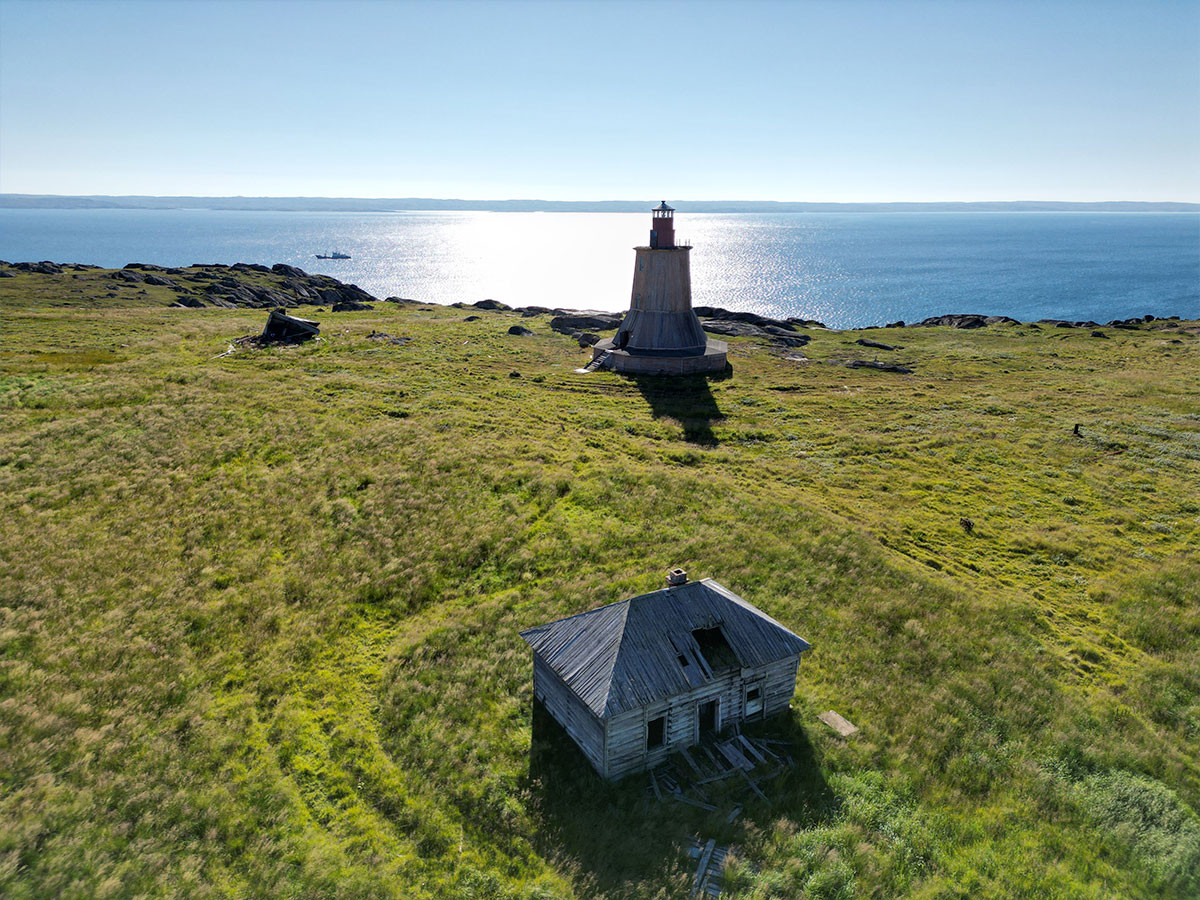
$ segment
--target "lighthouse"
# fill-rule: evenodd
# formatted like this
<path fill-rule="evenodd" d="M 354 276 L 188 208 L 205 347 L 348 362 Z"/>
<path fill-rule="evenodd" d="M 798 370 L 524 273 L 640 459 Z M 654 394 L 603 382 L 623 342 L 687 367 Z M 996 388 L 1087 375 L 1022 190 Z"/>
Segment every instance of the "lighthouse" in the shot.
<path fill-rule="evenodd" d="M 653 210 L 648 246 L 635 247 L 635 264 L 630 306 L 615 337 L 594 345 L 593 359 L 616 371 L 628 374 L 671 375 L 701 374 L 725 370 L 727 347 L 725 342 L 709 339 L 692 307 L 690 271 L 690 245 L 676 246 L 674 226 L 674 210 L 664 201 Z"/>

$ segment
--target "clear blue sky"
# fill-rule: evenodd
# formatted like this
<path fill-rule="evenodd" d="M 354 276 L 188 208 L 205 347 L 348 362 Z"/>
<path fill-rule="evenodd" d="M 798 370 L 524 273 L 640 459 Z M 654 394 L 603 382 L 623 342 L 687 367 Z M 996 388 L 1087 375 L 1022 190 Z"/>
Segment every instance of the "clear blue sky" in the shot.
<path fill-rule="evenodd" d="M 47 193 L 593 199 L 653 197 L 835 201 L 942 200 L 1200 200 L 1200 2 L 840 2 L 834 3 L 506 2 L 31 2 L 0 0 L 0 192 Z"/>

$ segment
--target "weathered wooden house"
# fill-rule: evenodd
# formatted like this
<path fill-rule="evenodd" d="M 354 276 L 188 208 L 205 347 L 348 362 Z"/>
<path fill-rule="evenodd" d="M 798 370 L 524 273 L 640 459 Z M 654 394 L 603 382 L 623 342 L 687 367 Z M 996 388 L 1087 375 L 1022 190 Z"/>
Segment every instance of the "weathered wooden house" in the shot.
<path fill-rule="evenodd" d="M 560 723 L 603 777 L 611 779 L 655 766 L 669 755 L 737 722 L 758 720 L 787 709 L 793 694 L 801 654 L 810 648 L 808 642 L 710 578 L 691 583 L 679 569 L 672 571 L 666 588 L 521 632 L 534 651 L 534 695 Z"/>

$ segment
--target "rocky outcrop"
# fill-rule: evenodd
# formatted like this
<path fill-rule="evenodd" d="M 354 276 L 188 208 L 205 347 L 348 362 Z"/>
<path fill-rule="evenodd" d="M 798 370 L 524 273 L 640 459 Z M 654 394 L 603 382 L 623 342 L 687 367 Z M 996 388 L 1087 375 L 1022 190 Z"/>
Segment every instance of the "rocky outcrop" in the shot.
<path fill-rule="evenodd" d="M 622 315 L 602 314 L 565 314 L 558 315 L 551 319 L 550 325 L 551 329 L 557 332 L 569 335 L 575 332 L 590 331 L 604 331 L 619 328 L 623 317 Z"/>
<path fill-rule="evenodd" d="M 305 271 L 300 268 L 281 263 L 276 263 L 271 267 L 271 271 L 279 275 L 294 279 L 304 279 L 309 277 Z"/>
<path fill-rule="evenodd" d="M 861 346 L 888 351 L 895 351 L 898 347 L 867 339 L 861 338 L 855 341 L 855 343 Z"/>
<path fill-rule="evenodd" d="M 906 327 L 949 327 L 957 329 L 972 329 L 997 324 L 1022 324 L 1015 319 L 1005 316 L 989 316 L 978 314 L 949 314 L 930 317 Z"/>
<path fill-rule="evenodd" d="M 854 360 L 845 364 L 850 368 L 868 368 L 877 370 L 902 374 L 913 374 L 914 370 L 901 365 L 889 363 L 884 363 L 876 361 L 858 360 Z"/>
<path fill-rule="evenodd" d="M 48 275 L 61 274 L 63 270 L 60 265 L 50 261 L 42 261 L 38 262 L 20 262 L 12 264 L 12 268 L 21 271 Z"/>
<path fill-rule="evenodd" d="M 792 347 L 803 347 L 810 341 L 810 337 L 796 332 L 790 328 L 774 324 L 758 325 L 740 318 L 727 320 L 717 319 L 702 320 L 701 326 L 707 332 L 724 336 L 751 337 L 766 339 L 779 346 Z M 761 317 L 756 317 L 771 324 L 777 321 Z"/>

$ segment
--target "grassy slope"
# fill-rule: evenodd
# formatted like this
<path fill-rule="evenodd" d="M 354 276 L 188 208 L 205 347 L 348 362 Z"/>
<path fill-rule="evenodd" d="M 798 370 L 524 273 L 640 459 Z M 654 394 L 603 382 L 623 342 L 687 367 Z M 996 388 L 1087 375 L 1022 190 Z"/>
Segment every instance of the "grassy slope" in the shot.
<path fill-rule="evenodd" d="M 154 307 L 51 308 L 71 277 L 23 275 L 0 283 L 0 895 L 9 896 L 686 897 L 690 874 L 678 850 L 692 831 L 737 842 L 736 896 L 1186 897 L 1200 891 L 1200 558 L 1200 360 L 1195 328 L 1089 332 L 1025 327 L 887 332 L 918 373 L 907 377 L 823 363 L 876 354 L 851 343 L 858 334 L 814 331 L 807 364 L 784 360 L 752 341 L 731 340 L 732 378 L 699 384 L 572 374 L 585 355 L 533 318 L 534 338 L 508 337 L 509 316 L 409 307 L 323 315 L 320 343 L 216 358 L 231 338 L 261 328 L 263 312 Z M 531 720 L 529 655 L 515 630 L 655 587 L 671 564 L 717 578 L 811 640 L 791 718 L 769 728 L 795 741 L 796 772 L 772 784 L 775 802 L 728 827 L 691 808 L 647 806 L 642 780 L 600 784 L 551 723 Z M 814 720 L 832 706 L 864 729 L 845 743 Z M 372 328 L 416 338 L 403 347 L 366 339 Z"/>

